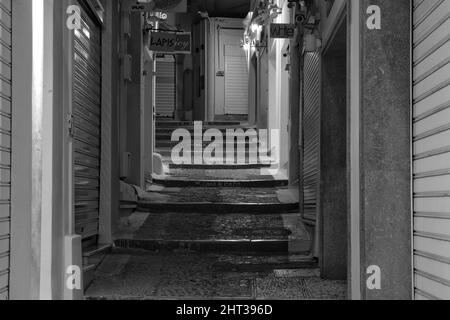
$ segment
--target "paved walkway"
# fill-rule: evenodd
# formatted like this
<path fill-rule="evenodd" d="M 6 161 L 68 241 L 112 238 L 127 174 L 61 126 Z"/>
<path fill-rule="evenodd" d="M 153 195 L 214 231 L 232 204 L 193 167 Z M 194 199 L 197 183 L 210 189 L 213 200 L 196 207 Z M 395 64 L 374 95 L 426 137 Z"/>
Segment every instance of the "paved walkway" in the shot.
<path fill-rule="evenodd" d="M 203 182 L 196 185 L 164 185 L 164 181 L 149 186 L 138 194 L 138 208 L 142 211 L 123 218 L 115 236 L 115 248 L 106 257 L 97 269 L 95 277 L 86 294 L 89 299 L 291 299 L 299 300 L 318 299 L 345 299 L 346 286 L 345 282 L 321 280 L 317 270 L 317 261 L 309 256 L 312 242 L 299 213 L 299 189 L 261 183 L 257 186 L 235 183 L 241 181 L 256 181 L 271 182 L 281 178 L 262 174 L 260 169 L 223 170 L 204 167 L 200 169 L 171 169 L 163 179 Z M 213 185 L 223 180 L 227 183 Z"/>
<path fill-rule="evenodd" d="M 170 179 L 202 180 L 273 180 L 276 178 L 271 175 L 262 175 L 260 169 L 241 169 L 233 170 L 219 169 L 213 170 L 191 169 L 175 169 L 171 168 L 166 174 L 165 178 Z"/>
<path fill-rule="evenodd" d="M 279 299 L 287 300 L 331 299 L 345 299 L 345 283 L 337 281 L 324 281 L 319 278 L 317 270 L 290 270 L 286 269 L 266 270 L 234 270 L 230 265 L 230 261 L 241 261 L 241 264 L 248 264 L 248 260 L 242 256 L 207 254 L 199 254 L 185 251 L 152 253 L 146 252 L 128 252 L 113 254 L 107 257 L 97 271 L 97 277 L 86 293 L 87 299 L 103 299 L 118 300 L 131 299 L 135 300 L 156 299 Z"/>
<path fill-rule="evenodd" d="M 289 241 L 302 240 L 309 241 L 309 237 L 304 227 L 299 214 L 261 214 L 257 215 L 247 214 L 238 214 L 228 215 L 209 213 L 202 214 L 196 213 L 183 215 L 179 213 L 174 213 L 154 214 L 138 212 L 129 217 L 124 225 L 120 227 L 121 233 L 119 238 L 138 239 L 191 240 L 269 240 L 291 240 Z"/>
<path fill-rule="evenodd" d="M 298 189 L 294 188 L 234 188 L 212 187 L 200 187 L 170 188 L 154 185 L 148 187 L 147 192 L 140 195 L 141 201 L 157 203 L 165 202 L 168 203 L 190 202 L 217 203 L 250 203 L 257 204 L 272 203 L 277 204 L 298 203 Z"/>

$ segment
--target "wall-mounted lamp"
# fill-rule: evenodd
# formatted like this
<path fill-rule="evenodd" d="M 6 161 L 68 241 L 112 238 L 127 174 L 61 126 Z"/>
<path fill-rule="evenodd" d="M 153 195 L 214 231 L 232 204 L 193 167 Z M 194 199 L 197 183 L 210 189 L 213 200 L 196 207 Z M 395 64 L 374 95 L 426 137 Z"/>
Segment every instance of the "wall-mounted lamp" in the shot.
<path fill-rule="evenodd" d="M 252 33 L 256 33 L 261 31 L 263 27 L 260 25 L 256 23 L 253 23 L 250 28 L 250 29 Z"/>
<path fill-rule="evenodd" d="M 269 15 L 271 19 L 274 19 L 278 17 L 278 15 L 282 14 L 282 8 L 280 8 L 276 5 L 271 5 L 273 6 L 269 6 L 270 15 L 269 13 Z"/>

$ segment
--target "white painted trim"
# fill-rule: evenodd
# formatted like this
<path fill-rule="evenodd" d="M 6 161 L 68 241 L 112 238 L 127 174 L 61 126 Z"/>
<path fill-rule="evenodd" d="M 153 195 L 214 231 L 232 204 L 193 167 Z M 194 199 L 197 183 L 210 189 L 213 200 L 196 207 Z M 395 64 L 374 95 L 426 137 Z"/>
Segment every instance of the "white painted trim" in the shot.
<path fill-rule="evenodd" d="M 42 42 L 42 46 L 41 50 L 43 75 L 42 96 L 43 116 L 42 123 L 43 127 L 42 132 L 43 145 L 42 162 L 42 195 L 41 247 L 41 276 L 40 299 L 50 300 L 53 299 L 53 284 L 52 280 L 53 258 L 54 249 L 53 245 L 54 237 L 53 227 L 54 215 L 54 187 L 54 153 L 56 149 L 53 138 L 54 132 L 54 101 L 53 99 L 54 87 L 53 71 L 54 59 L 53 55 L 54 51 L 53 43 L 54 45 L 53 0 L 39 0 L 39 5 L 43 11 L 39 13 L 42 21 L 39 21 L 39 32 L 37 35 Z"/>
<path fill-rule="evenodd" d="M 63 22 L 62 31 L 62 62 L 63 66 L 62 71 L 62 90 L 63 120 L 63 127 L 63 138 L 62 155 L 63 161 L 62 168 L 63 172 L 62 183 L 62 192 L 64 240 L 63 251 L 64 251 L 63 264 L 63 284 L 66 280 L 65 270 L 71 265 L 78 265 L 82 270 L 82 258 L 81 237 L 75 234 L 75 215 L 74 204 L 73 171 L 74 166 L 73 147 L 73 140 L 69 134 L 69 128 L 68 117 L 72 114 L 73 106 L 72 98 L 73 94 L 72 90 L 73 58 L 73 32 L 66 28 Z M 79 299 L 79 290 L 69 290 L 64 285 L 63 296 L 64 300 L 70 300 Z M 76 3 L 76 0 L 63 0 L 61 13 L 64 14 L 67 7 Z"/>
<path fill-rule="evenodd" d="M 33 296 L 38 299 L 40 298 L 41 272 L 41 238 L 42 232 L 41 228 L 42 224 L 42 202 L 43 154 L 43 106 L 44 58 L 44 44 L 43 40 L 44 34 L 44 9 L 43 0 L 36 0 L 32 2 L 32 24 L 33 28 L 32 39 L 33 60 L 32 65 L 32 123 L 32 143 L 31 147 L 32 153 L 32 181 L 31 211 L 31 246 L 32 264 L 37 273 L 32 276 L 32 283 L 30 288 Z"/>
<path fill-rule="evenodd" d="M 64 112 L 66 116 L 64 123 L 64 130 L 66 143 L 64 151 L 64 164 L 63 169 L 64 207 L 67 213 L 66 213 L 64 225 L 65 229 L 65 235 L 70 236 L 75 234 L 75 215 L 74 204 L 75 194 L 73 186 L 73 170 L 74 166 L 73 147 L 73 140 L 70 136 L 68 123 L 69 117 L 73 112 L 73 94 L 72 90 L 73 58 L 73 32 L 64 27 L 63 32 L 63 98 Z M 65 0 L 65 7 L 75 4 L 75 0 Z"/>
<path fill-rule="evenodd" d="M 348 17 L 350 32 L 350 57 L 349 61 L 350 75 L 350 291 L 352 300 L 361 300 L 361 251 L 360 216 L 360 183 L 360 105 L 361 101 L 360 82 L 360 70 L 361 65 L 360 56 L 360 23 L 359 19 L 360 9 L 360 1 L 348 1 L 349 5 L 349 13 Z"/>

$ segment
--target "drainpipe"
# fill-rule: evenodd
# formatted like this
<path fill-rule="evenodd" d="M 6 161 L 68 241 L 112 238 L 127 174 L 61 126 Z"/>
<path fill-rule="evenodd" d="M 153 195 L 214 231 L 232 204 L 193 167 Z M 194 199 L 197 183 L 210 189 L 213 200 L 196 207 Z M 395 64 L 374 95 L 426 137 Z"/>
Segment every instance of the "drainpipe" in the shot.
<path fill-rule="evenodd" d="M 207 121 L 213 121 L 214 115 L 214 111 L 211 115 L 209 101 L 210 94 L 209 93 L 209 65 L 209 41 L 211 37 L 208 37 L 212 35 L 211 29 L 212 31 L 212 21 L 210 17 L 209 16 L 208 12 L 203 12 L 199 11 L 198 13 L 202 18 L 204 20 L 208 20 L 209 26 L 208 24 L 209 29 L 209 33 L 208 31 L 205 22 L 205 44 L 204 42 L 205 50 L 205 87 L 205 106 L 206 112 L 205 116 Z"/>

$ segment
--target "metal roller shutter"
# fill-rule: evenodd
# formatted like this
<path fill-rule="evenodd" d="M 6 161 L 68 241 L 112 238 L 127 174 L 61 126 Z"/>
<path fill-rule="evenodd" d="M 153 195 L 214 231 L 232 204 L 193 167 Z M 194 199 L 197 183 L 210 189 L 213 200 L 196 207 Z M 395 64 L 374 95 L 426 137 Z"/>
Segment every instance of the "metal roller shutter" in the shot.
<path fill-rule="evenodd" d="M 163 59 L 157 59 L 156 64 L 156 113 L 158 117 L 173 118 L 176 108 L 176 66 L 175 59 L 171 56 Z"/>
<path fill-rule="evenodd" d="M 11 66 L 12 58 L 11 53 L 12 49 L 11 34 L 12 21 L 11 10 L 11 0 L 0 0 L 0 98 L 0 300 L 4 300 L 8 299 L 9 293 L 10 243 L 11 196 L 11 95 L 12 91 L 11 76 Z"/>
<path fill-rule="evenodd" d="M 73 65 L 73 125 L 74 147 L 74 165 L 75 215 L 76 233 L 82 236 L 84 240 L 91 239 L 97 240 L 99 228 L 100 169 L 101 131 L 101 33 L 101 27 L 91 18 L 86 9 L 82 6 L 82 30 L 75 30 Z"/>
<path fill-rule="evenodd" d="M 414 245 L 415 299 L 450 299 L 450 0 L 414 0 L 413 29 L 413 39 L 414 43 L 413 54 L 413 128 L 414 138 L 413 142 L 414 156 Z"/>
<path fill-rule="evenodd" d="M 303 93 L 304 97 L 303 120 L 303 168 L 302 172 L 303 176 L 303 211 L 302 209 L 303 219 L 306 223 L 315 224 L 318 216 L 318 202 L 320 182 L 320 90 L 321 86 L 320 81 L 320 70 L 319 66 L 320 58 L 320 53 L 306 53 L 304 57 L 304 74 Z"/>
<path fill-rule="evenodd" d="M 232 115 L 248 115 L 248 74 L 247 61 L 244 52 L 240 47 L 230 46 L 226 46 L 225 55 L 225 114 Z"/>

